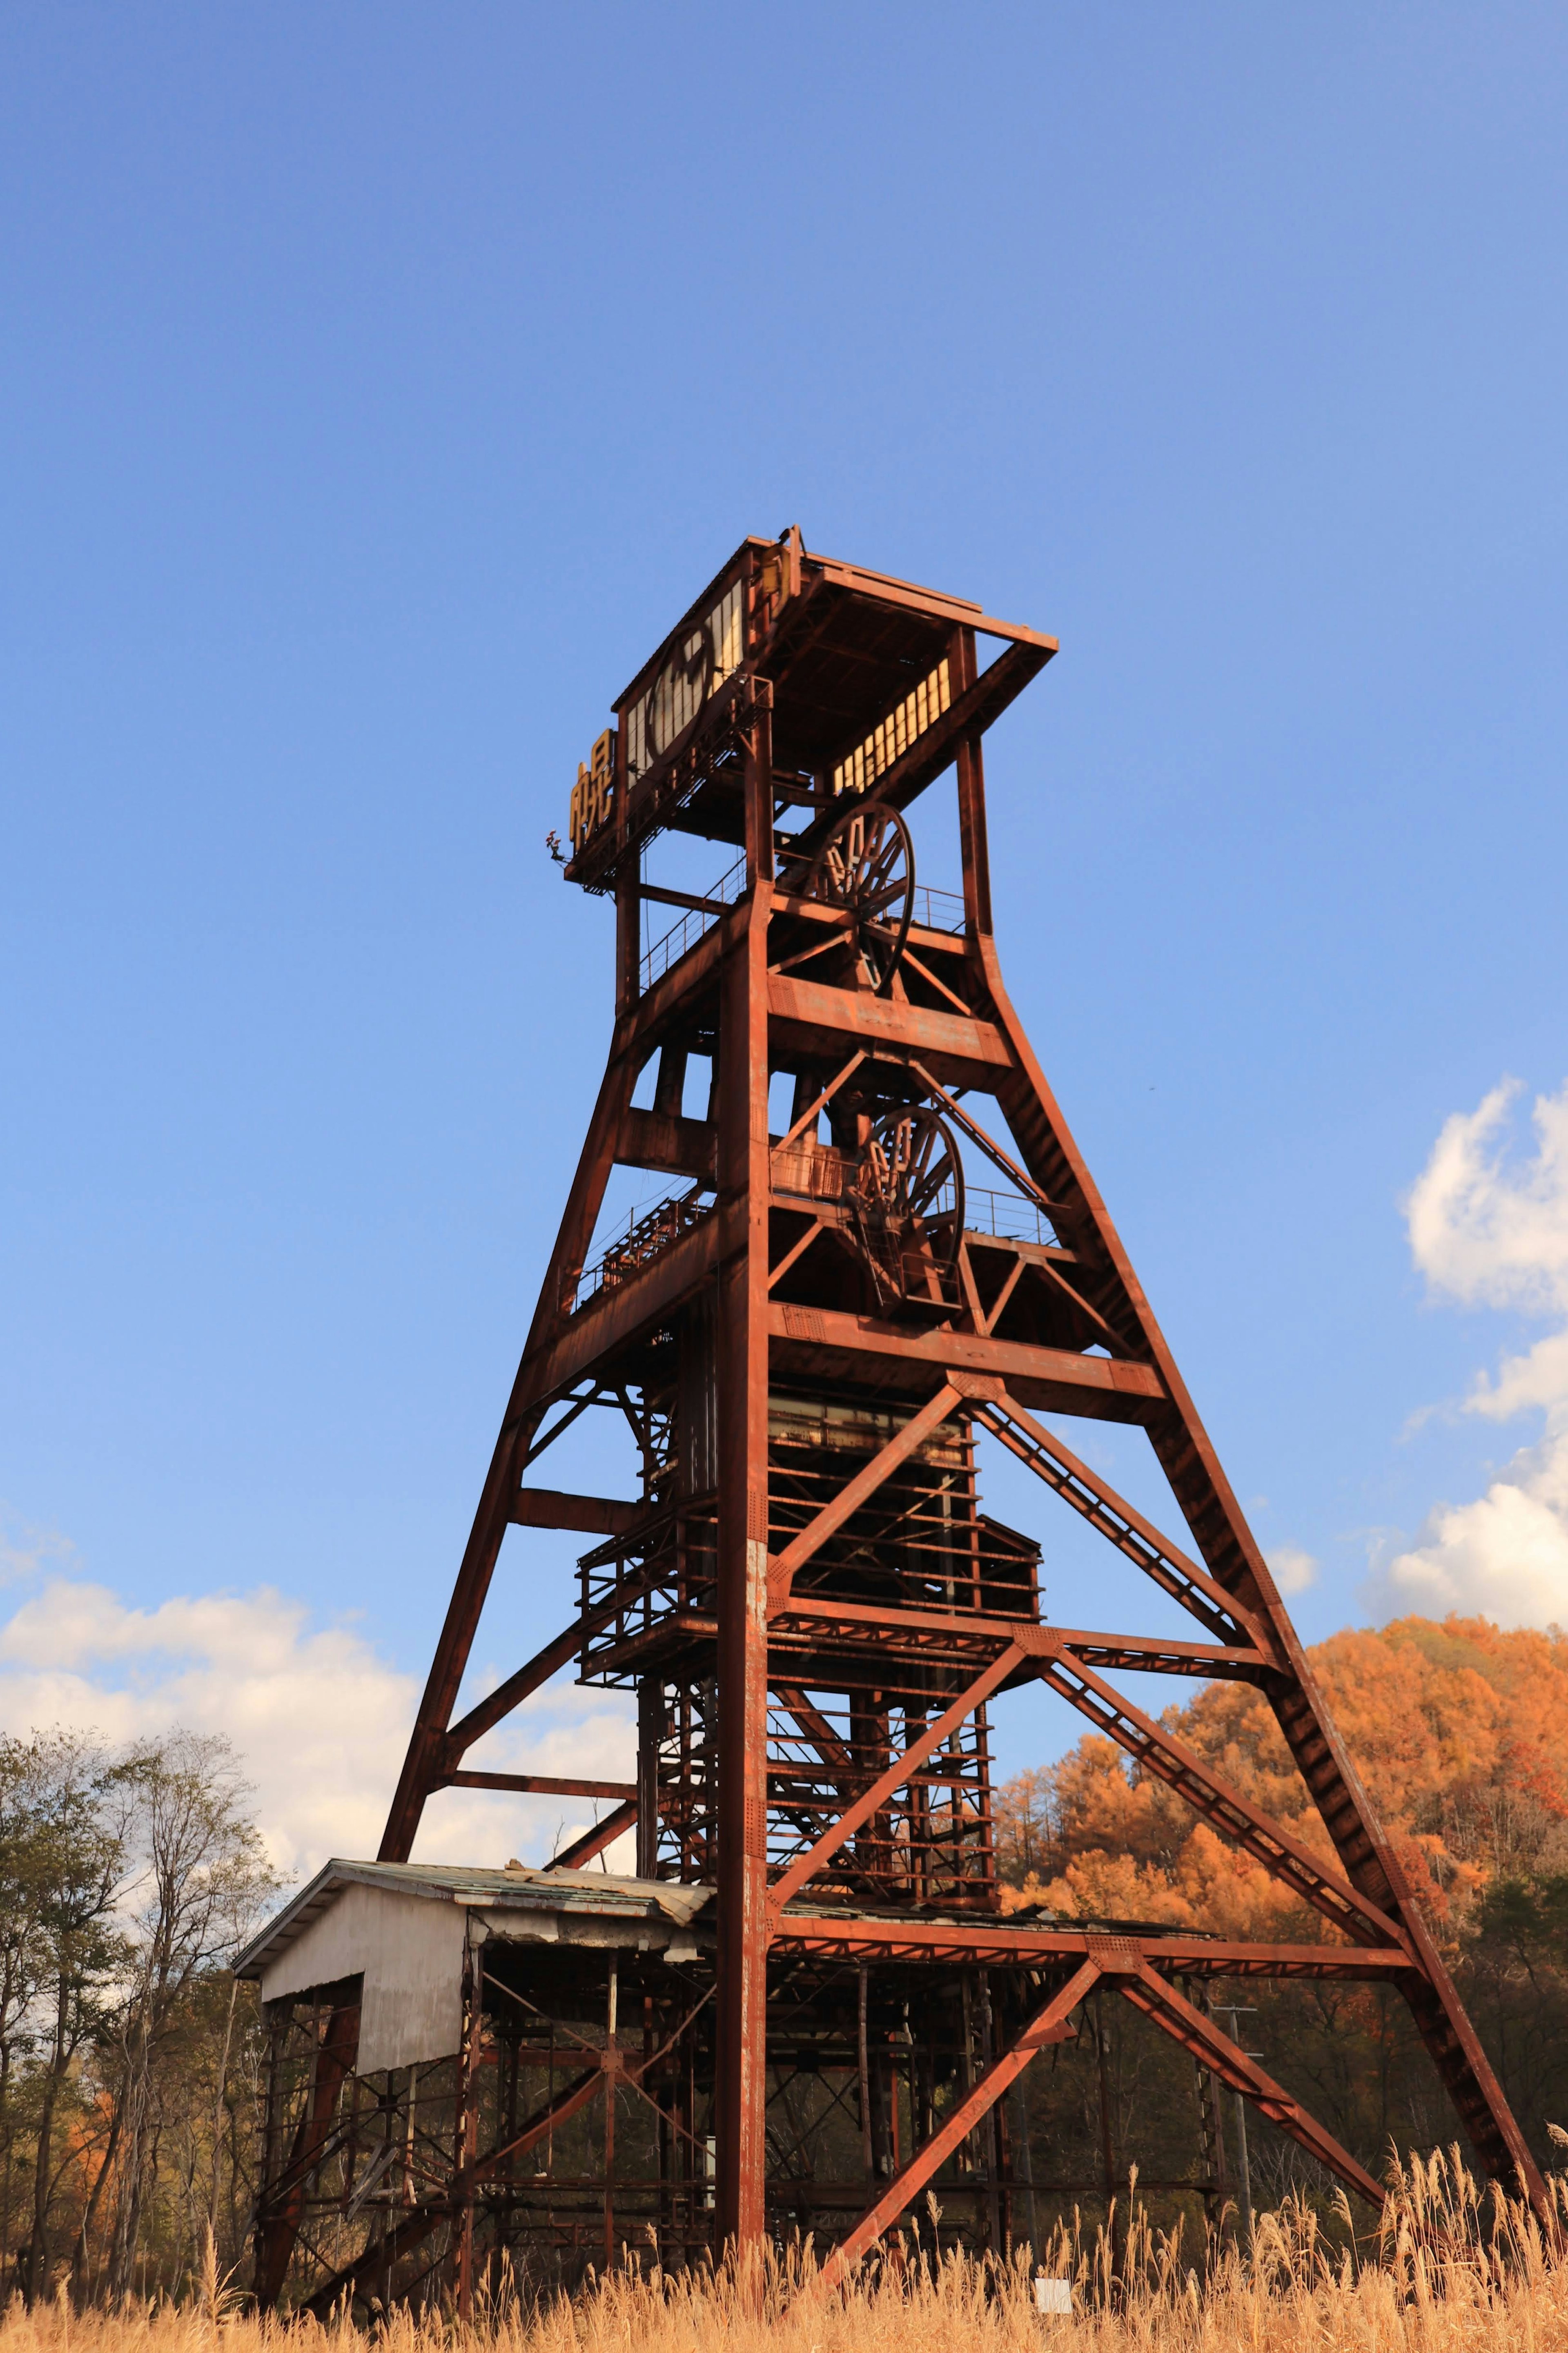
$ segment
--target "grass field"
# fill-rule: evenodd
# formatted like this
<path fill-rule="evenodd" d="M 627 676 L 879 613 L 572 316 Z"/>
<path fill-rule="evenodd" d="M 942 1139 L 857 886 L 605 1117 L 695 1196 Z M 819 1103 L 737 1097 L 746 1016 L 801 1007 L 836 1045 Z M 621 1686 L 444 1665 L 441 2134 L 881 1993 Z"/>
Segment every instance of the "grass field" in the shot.
<path fill-rule="evenodd" d="M 1306 2209 L 1259 2218 L 1251 2263 L 1228 2250 L 1204 2278 L 1189 2249 L 1137 2221 L 1114 2256 L 1103 2232 L 1089 2243 L 1065 2233 L 1045 2252 L 1043 2268 L 1073 2283 L 1073 2316 L 1043 2319 L 1036 2311 L 1026 2257 L 1005 2268 L 952 2256 L 932 2264 L 908 2226 L 900 2259 L 831 2292 L 819 2284 L 809 2253 L 784 2270 L 769 2265 L 749 2275 L 645 2273 L 633 2262 L 576 2296 L 534 2306 L 513 2295 L 466 2326 L 448 2316 L 392 2314 L 373 2333 L 384 2353 L 1045 2353 L 1069 2347 L 1101 2353 L 1568 2353 L 1568 2182 L 1558 2181 L 1560 2244 L 1521 2211 L 1483 2202 L 1462 2168 L 1441 2157 L 1412 2166 L 1391 2200 L 1381 2238 L 1351 2253 L 1327 2237 Z M 0 2353 L 344 2353 L 367 2341 L 350 2323 L 258 2319 L 211 2264 L 186 2301 L 78 2315 L 63 2298 L 28 2314 L 16 2300 L 0 2320 Z"/>

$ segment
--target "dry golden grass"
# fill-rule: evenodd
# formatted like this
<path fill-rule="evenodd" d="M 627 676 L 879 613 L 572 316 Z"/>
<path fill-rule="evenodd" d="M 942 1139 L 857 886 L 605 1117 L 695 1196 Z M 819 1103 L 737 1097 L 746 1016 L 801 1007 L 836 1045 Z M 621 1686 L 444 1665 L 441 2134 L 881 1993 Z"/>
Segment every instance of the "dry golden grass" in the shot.
<path fill-rule="evenodd" d="M 532 2306 L 515 2297 L 470 2325 L 396 2312 L 374 2332 L 378 2353 L 1568 2353 L 1568 2262 L 1523 2211 L 1482 2202 L 1462 2168 L 1440 2157 L 1411 2167 L 1391 2200 L 1381 2241 L 1354 2257 L 1330 2243 L 1304 2208 L 1259 2218 L 1251 2263 L 1228 2252 L 1204 2281 L 1180 2242 L 1136 2221 L 1113 2266 L 1103 2232 L 1089 2243 L 1064 2233 L 1046 2251 L 1045 2268 L 1074 2281 L 1073 2316 L 1043 2320 L 1036 2312 L 1025 2257 L 1008 2268 L 950 2256 L 934 2264 L 908 2232 L 902 2268 L 881 2263 L 837 2291 L 823 2288 L 810 2256 L 747 2274 L 617 2271 L 575 2296 Z M 0 2320 L 0 2353 L 360 2353 L 367 2339 L 342 2316 L 326 2324 L 257 2318 L 211 2267 L 190 2299 L 78 2315 L 62 2300 L 27 2314 L 16 2301 Z M 1568 2186 L 1559 2183 L 1559 2211 L 1568 2248 Z"/>

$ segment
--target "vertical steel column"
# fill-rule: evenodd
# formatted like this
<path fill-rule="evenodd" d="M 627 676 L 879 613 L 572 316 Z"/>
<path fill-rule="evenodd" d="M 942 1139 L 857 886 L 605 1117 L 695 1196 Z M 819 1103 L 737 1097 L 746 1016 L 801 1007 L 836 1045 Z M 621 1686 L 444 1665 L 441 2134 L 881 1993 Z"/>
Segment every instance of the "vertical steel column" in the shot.
<path fill-rule="evenodd" d="M 1004 2245 L 1001 2207 L 1001 2103 L 994 2104 L 982 2121 L 980 2140 L 986 2168 L 985 2209 L 989 2245 L 993 2253 L 1000 2253 Z M 977 1971 L 983 2074 L 989 2076 L 996 2055 L 994 2051 L 989 1971 L 984 1968 Z"/>
<path fill-rule="evenodd" d="M 868 2202 L 872 2195 L 875 2180 L 868 2040 L 868 1967 L 862 1959 L 858 1968 L 858 2079 L 864 2186 Z"/>
<path fill-rule="evenodd" d="M 992 934 L 993 923 L 981 738 L 978 733 L 962 738 L 957 748 L 956 779 L 966 930 L 971 939 Z M 961 626 L 952 633 L 949 656 L 952 691 L 955 701 L 975 682 L 978 670 L 974 629 Z"/>
<path fill-rule="evenodd" d="M 462 1984 L 462 2019 L 453 2147 L 453 2194 L 456 2203 L 455 2293 L 458 2318 L 467 2324 L 473 2316 L 475 2190 L 473 2171 L 479 2147 L 479 2093 L 483 2029 L 482 1947 L 477 1952 L 471 1942 L 465 1946 Z"/>
<path fill-rule="evenodd" d="M 638 1740 L 637 1767 L 637 1817 L 636 1834 L 636 1868 L 638 1877 L 652 1879 L 658 1876 L 659 1820 L 658 1816 L 658 1753 L 666 1728 L 663 1682 L 648 1676 L 638 1686 Z"/>
<path fill-rule="evenodd" d="M 764 708 L 754 724 L 747 764 L 746 804 L 749 902 L 745 927 L 727 956 L 721 978 L 718 1157 L 720 1211 L 742 1221 L 743 1240 L 720 1271 L 717 1339 L 719 1378 L 718 1620 L 719 1627 L 717 2150 L 716 2252 L 731 2242 L 744 2249 L 760 2242 L 764 2227 L 766 2046 L 766 1665 L 768 1341 L 768 1021 L 766 948 L 773 872 L 771 717 Z"/>
<path fill-rule="evenodd" d="M 1204 2158 L 1204 2201 L 1211 2262 L 1215 2248 L 1226 2200 L 1226 2169 L 1223 2119 L 1217 2079 L 1201 2059 L 1194 2057 L 1194 2075 Z M 1182 1978 L 1181 1989 L 1192 2007 L 1206 2017 L 1210 2009 L 1207 1987 L 1202 1979 Z"/>
<path fill-rule="evenodd" d="M 254 2276 L 260 2277 L 264 2266 L 269 2200 L 281 2168 L 284 2051 L 291 2022 L 292 2002 L 285 2000 L 264 2005 L 263 2011 L 267 2035 L 267 2084 L 260 2188 L 255 2203 L 252 2240 Z"/>
<path fill-rule="evenodd" d="M 616 1956 L 612 1952 L 609 1964 L 605 2078 L 604 2185 L 603 2189 L 604 2256 L 606 2273 L 614 2266 L 616 2230 L 614 2199 L 615 2179 L 615 2130 L 619 2063 L 617 2043 L 618 1968 Z"/>
<path fill-rule="evenodd" d="M 1100 2123 L 1108 2234 L 1114 2261 L 1115 2241 L 1113 2208 L 1116 2196 L 1116 2168 L 1109 2071 L 1109 2037 L 1104 2017 L 1102 1987 L 1097 1986 L 1092 1999 L 1091 2021 L 1095 2042 L 1098 2078 Z"/>
<path fill-rule="evenodd" d="M 640 995 L 641 964 L 641 908 L 640 876 L 636 860 L 626 860 L 616 881 L 616 1009 L 618 1017 L 631 1013 Z"/>

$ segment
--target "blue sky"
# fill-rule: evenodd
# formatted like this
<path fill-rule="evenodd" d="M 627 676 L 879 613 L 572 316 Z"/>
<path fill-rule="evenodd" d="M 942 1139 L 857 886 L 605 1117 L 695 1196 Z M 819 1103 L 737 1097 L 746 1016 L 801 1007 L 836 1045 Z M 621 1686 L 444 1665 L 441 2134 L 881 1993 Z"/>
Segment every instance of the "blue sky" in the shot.
<path fill-rule="evenodd" d="M 1061 656 L 989 739 L 1001 948 L 1016 997 L 1265 1545 L 1317 1564 L 1295 1599 L 1310 1638 L 1397 1606 L 1487 1605 L 1486 1545 L 1444 1520 L 1503 1484 L 1533 1508 L 1542 1573 L 1499 1611 L 1568 1617 L 1568 1393 L 1549 1363 L 1517 1410 L 1465 1410 L 1500 1357 L 1568 1319 L 1568 1151 L 1529 1117 L 1568 1080 L 1563 941 L 1568 27 L 1560 10 L 1443 7 L 16 7 L 0 22 L 0 1487 L 16 1620 L 0 1642 L 0 1712 L 205 1710 L 214 1721 L 264 1624 L 292 1629 L 277 1672 L 314 1724 L 343 1661 L 382 1681 L 368 1754 L 394 1749 L 423 1673 L 608 1039 L 608 915 L 563 886 L 542 839 L 613 696 L 741 535 L 800 522 L 809 545 L 981 598 L 1059 636 Z M 478 1672 L 554 1630 L 572 1542 L 510 1543 Z M 1452 1183 L 1437 1172 L 1414 1250 L 1401 1205 L 1447 1123 Z M 1020 1718 L 1002 1740 L 1010 1767 L 1071 1736 L 1072 1723 Z M 255 1770 L 298 1735 L 277 1693 L 257 1699 Z M 229 1596 L 226 1668 L 193 1630 L 201 1597 Z M 1065 1546 L 1054 1615 L 1093 1623 Z M 43 1598 L 100 1595 L 70 1646 Z M 994 1491 L 1048 1540 L 1056 1524 L 1004 1478 Z M 1126 1437 L 1101 1461 L 1152 1500 Z M 1487 1124 L 1479 1109 L 1506 1074 L 1523 1092 Z M 384 1762 L 367 1771 L 357 1826 L 380 1810 Z"/>

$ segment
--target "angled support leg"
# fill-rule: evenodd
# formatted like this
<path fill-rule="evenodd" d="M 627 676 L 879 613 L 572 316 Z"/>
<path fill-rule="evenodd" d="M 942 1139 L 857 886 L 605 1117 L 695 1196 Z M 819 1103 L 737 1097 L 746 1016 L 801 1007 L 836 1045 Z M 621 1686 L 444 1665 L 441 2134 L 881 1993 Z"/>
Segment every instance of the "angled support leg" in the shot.
<path fill-rule="evenodd" d="M 770 1619 L 787 1609 L 793 1577 L 924 1441 L 959 1402 L 960 1391 L 946 1381 L 932 1398 L 911 1418 L 781 1552 L 770 1559 L 768 1570 L 768 1612 Z"/>
<path fill-rule="evenodd" d="M 943 1742 L 991 1695 L 1022 1662 L 1025 1653 L 1016 1644 L 1008 1644 L 982 1673 L 869 1788 L 795 1860 L 768 1891 L 769 1925 L 774 1928 L 787 1902 L 832 1854 L 901 1787 Z"/>
<path fill-rule="evenodd" d="M 824 2285 L 833 2288 L 889 2225 L 910 2205 L 943 2163 L 1043 2047 L 1071 2039 L 1070 2013 L 1101 1978 L 1100 1964 L 1087 1959 L 1065 1986 L 1038 2011 L 1009 2050 L 994 2061 L 940 2128 L 912 2158 L 832 2253 L 823 2270 Z"/>
<path fill-rule="evenodd" d="M 544 1866 L 547 1870 L 578 1869 L 590 1861 L 626 1831 L 636 1826 L 639 1812 L 638 1800 L 635 1797 L 620 1804 L 601 1822 L 581 1836 Z"/>
<path fill-rule="evenodd" d="M 1356 1943 L 1409 1948 L 1400 1924 L 1358 1891 L 1352 1883 L 1215 1774 L 1195 1752 L 1117 1692 L 1080 1659 L 1051 1644 L 1049 1630 L 1043 1630 L 1035 1661 L 1037 1676 L 1147 1769 L 1179 1793 L 1209 1825 L 1311 1905 Z"/>
<path fill-rule="evenodd" d="M 1186 2000 L 1173 1986 L 1141 1960 L 1133 1970 L 1112 1978 L 1116 1989 L 1229 2086 L 1251 2099 L 1267 2117 L 1370 2203 L 1380 2209 L 1384 2200 L 1382 2189 L 1322 2126 L 1205 2014 Z"/>
<path fill-rule="evenodd" d="M 1270 1658 L 1275 1651 L 1261 1622 L 1205 1569 L 1176 1546 L 1005 1392 L 998 1399 L 979 1404 L 976 1417 L 1010 1451 L 1157 1585 L 1226 1643 L 1244 1638 Z"/>
<path fill-rule="evenodd" d="M 1123 1244 L 1009 999 L 993 937 L 981 933 L 972 953 L 1014 1067 L 997 1082 L 996 1093 L 1030 1177 L 1052 1205 L 1052 1217 L 1079 1260 L 1095 1304 L 1122 1337 L 1129 1354 L 1152 1366 L 1171 1403 L 1148 1424 L 1150 1439 L 1210 1576 L 1226 1595 L 1231 1614 L 1265 1623 L 1270 1635 L 1257 1647 L 1279 1660 L 1280 1672 L 1268 1695 L 1282 1733 L 1328 1831 L 1349 1881 L 1380 1913 L 1394 1915 L 1415 1966 L 1404 1984 L 1413 2018 L 1484 2167 L 1509 2189 L 1521 2185 L 1544 2223 L 1552 2216 L 1552 2200 L 1354 1769 L 1274 1582 Z"/>

